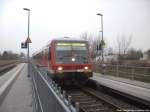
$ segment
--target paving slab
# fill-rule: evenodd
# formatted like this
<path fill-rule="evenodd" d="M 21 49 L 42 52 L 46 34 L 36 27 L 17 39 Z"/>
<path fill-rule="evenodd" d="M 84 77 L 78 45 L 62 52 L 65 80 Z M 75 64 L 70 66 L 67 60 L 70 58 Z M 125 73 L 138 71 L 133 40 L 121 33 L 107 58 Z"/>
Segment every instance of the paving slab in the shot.
<path fill-rule="evenodd" d="M 18 65 L 7 72 L 0 76 L 0 87 L 8 80 L 10 79 L 8 78 L 11 78 L 13 73 L 16 71 L 18 70 L 16 69 L 20 68 L 18 67 L 22 65 L 21 64 L 18 64 Z"/>
<path fill-rule="evenodd" d="M 141 87 L 150 89 L 150 83 L 143 82 L 141 81 L 133 80 L 125 78 L 120 77 L 112 76 L 105 74 L 104 75 L 99 73 L 94 73 L 94 76 L 102 77 L 105 78 L 117 81 L 129 84 Z"/>
<path fill-rule="evenodd" d="M 27 77 L 27 65 L 25 65 L 23 69 L 19 75 L 17 79 L 13 85 L 11 89 L 6 97 L 0 106 L 0 112 L 32 112 L 32 84 L 30 78 Z"/>
<path fill-rule="evenodd" d="M 140 87 L 140 82 L 139 82 L 137 86 L 134 82 L 133 84 L 132 81 L 124 79 L 125 78 L 119 78 L 110 76 L 110 77 L 105 75 L 95 74 L 94 75 L 91 79 L 95 80 L 96 81 L 100 84 L 113 89 L 130 95 L 135 96 L 139 98 L 143 99 L 147 101 L 150 101 L 150 90 L 149 88 L 145 86 L 145 87 L 141 85 Z M 142 82 L 141 82 L 142 85 L 144 83 Z"/>

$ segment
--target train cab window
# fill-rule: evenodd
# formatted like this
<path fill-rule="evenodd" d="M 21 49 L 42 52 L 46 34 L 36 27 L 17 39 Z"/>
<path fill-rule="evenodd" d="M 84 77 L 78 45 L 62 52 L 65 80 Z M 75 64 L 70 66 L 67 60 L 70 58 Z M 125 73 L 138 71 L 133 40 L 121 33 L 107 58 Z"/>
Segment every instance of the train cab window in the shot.
<path fill-rule="evenodd" d="M 70 42 L 60 42 L 56 44 L 55 55 L 57 65 L 58 64 L 62 64 L 63 62 L 63 64 L 74 63 L 84 63 L 82 64 L 88 63 L 88 50 L 87 45 L 86 43 Z M 70 59 L 75 58 L 75 61 L 73 61 Z"/>

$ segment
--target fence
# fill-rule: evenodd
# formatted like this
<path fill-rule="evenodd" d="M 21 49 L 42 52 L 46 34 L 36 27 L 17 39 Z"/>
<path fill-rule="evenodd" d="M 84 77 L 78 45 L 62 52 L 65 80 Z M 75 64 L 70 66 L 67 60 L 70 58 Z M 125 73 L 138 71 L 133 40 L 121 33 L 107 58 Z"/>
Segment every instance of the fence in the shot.
<path fill-rule="evenodd" d="M 146 82 L 150 82 L 150 67 L 142 67 L 130 66 L 116 65 L 103 64 L 99 65 L 95 65 L 95 71 L 99 72 L 104 74 L 111 75 L 119 77 L 129 78 L 129 79 L 142 81 Z"/>
<path fill-rule="evenodd" d="M 65 97 L 67 96 L 65 91 L 62 91 L 60 87 L 56 86 L 58 85 L 48 77 L 46 72 L 44 71 L 42 71 L 31 63 L 30 66 L 30 73 L 32 78 L 33 86 L 32 85 L 33 93 L 33 112 L 79 112 L 79 103 L 75 103 L 75 109 L 73 106 L 71 102 L 71 96 Z"/>

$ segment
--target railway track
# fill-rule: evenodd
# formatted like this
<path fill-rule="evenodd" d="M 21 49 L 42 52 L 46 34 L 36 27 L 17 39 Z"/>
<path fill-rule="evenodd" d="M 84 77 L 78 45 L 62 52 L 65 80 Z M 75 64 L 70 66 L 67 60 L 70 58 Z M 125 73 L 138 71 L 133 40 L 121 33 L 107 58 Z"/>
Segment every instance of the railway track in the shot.
<path fill-rule="evenodd" d="M 101 91 L 89 88 L 88 88 L 85 86 L 78 85 L 76 86 L 63 87 L 64 90 L 66 91 L 67 95 L 71 96 L 72 100 L 72 103 L 75 104 L 77 102 L 79 102 L 80 106 L 80 112 L 115 112 L 119 111 L 126 112 L 135 111 L 139 111 L 143 112 L 148 109 L 150 109 L 148 106 L 148 108 L 146 107 L 140 106 L 138 102 L 137 104 L 136 102 L 126 98 L 122 96 L 120 96 L 114 93 L 110 93 L 104 92 L 106 90 Z M 150 112 L 150 110 L 148 111 L 149 112 Z"/>
<path fill-rule="evenodd" d="M 75 103 L 75 102 L 79 102 L 80 106 L 80 112 L 114 112 L 118 109 L 120 108 L 118 106 L 113 104 L 110 102 L 103 99 L 97 95 L 96 96 L 95 92 L 92 91 L 87 89 L 88 88 L 84 88 L 80 86 L 76 86 L 74 87 L 68 87 L 72 89 L 66 89 L 67 94 L 71 96 L 72 98 L 72 102 Z"/>
<path fill-rule="evenodd" d="M 12 62 L 14 63 L 9 63 L 1 65 L 0 66 L 0 76 L 4 74 L 6 72 L 14 67 L 19 63 L 17 62 Z"/>
<path fill-rule="evenodd" d="M 112 88 L 107 88 L 97 83 L 90 80 L 85 84 L 78 83 L 74 83 L 74 85 L 62 85 L 56 81 L 57 85 L 59 85 L 61 89 L 62 90 L 66 91 L 67 95 L 63 95 L 67 97 L 68 96 L 68 100 L 70 100 L 70 98 L 69 96 L 71 96 L 71 101 L 75 107 L 77 102 L 79 103 L 79 106 L 80 112 L 119 112 L 117 111 L 124 112 L 146 112 L 150 112 L 150 106 L 146 105 L 142 102 L 139 102 L 137 101 L 133 98 L 129 98 L 125 95 L 120 94 L 118 91 L 112 90 L 110 89 Z"/>

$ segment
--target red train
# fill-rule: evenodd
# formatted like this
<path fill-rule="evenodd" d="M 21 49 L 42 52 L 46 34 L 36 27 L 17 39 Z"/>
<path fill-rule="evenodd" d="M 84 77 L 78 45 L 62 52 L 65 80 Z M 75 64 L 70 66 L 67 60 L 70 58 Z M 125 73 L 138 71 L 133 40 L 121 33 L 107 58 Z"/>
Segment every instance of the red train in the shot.
<path fill-rule="evenodd" d="M 74 40 L 66 38 L 62 39 L 57 39 L 53 40 L 46 46 L 41 50 L 33 55 L 33 59 L 41 66 L 47 66 L 48 68 L 49 75 L 54 79 L 68 79 L 72 78 L 79 79 L 88 78 L 92 76 L 92 70 L 91 65 L 92 67 L 91 61 L 88 44 L 88 42 L 83 40 Z"/>

